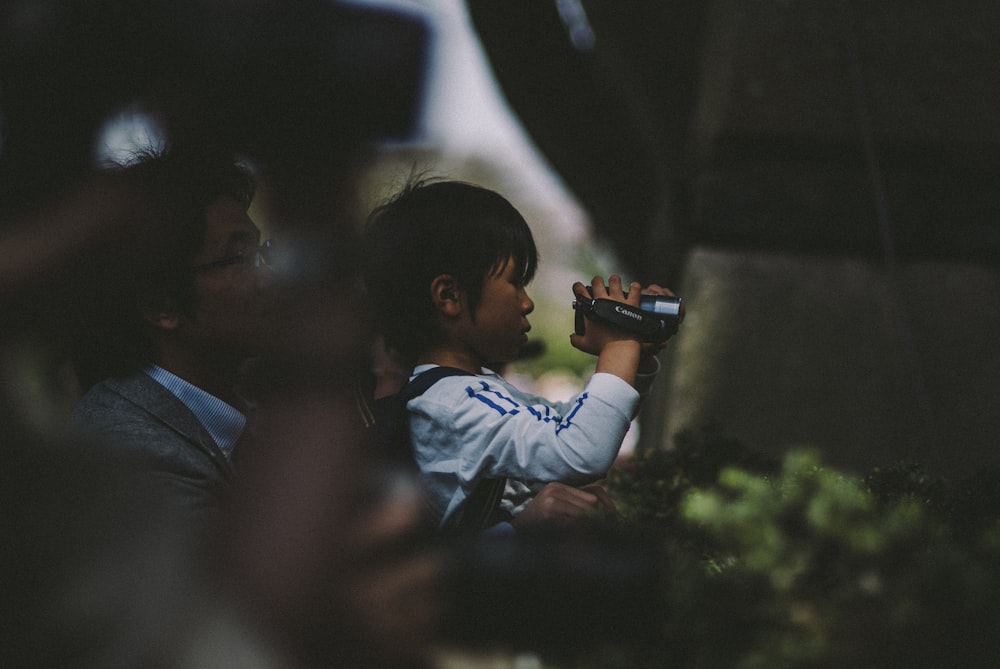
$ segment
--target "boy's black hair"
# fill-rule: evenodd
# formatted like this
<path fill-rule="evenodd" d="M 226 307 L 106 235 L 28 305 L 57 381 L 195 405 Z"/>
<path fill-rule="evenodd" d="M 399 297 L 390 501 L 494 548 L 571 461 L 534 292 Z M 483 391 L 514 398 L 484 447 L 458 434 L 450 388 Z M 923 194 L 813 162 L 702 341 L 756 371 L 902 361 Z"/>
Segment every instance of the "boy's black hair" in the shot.
<path fill-rule="evenodd" d="M 410 364 L 437 336 L 429 288 L 433 279 L 442 274 L 453 275 L 466 294 L 474 317 L 485 279 L 502 272 L 509 258 L 515 262 L 515 273 L 525 285 L 533 279 L 538 263 L 538 253 L 530 230 L 522 215 L 502 196 L 491 190 L 465 182 L 420 180 L 409 184 L 388 202 L 375 209 L 369 217 L 365 233 L 365 285 L 374 314 L 375 327 L 389 345 Z"/>

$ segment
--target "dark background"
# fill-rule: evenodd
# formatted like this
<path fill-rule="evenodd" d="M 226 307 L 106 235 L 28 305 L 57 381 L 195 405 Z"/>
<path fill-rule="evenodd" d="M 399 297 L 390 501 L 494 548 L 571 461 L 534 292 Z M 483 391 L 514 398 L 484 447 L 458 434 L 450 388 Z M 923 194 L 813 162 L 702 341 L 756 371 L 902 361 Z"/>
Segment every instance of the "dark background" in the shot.
<path fill-rule="evenodd" d="M 668 446 L 675 430 L 714 423 L 749 445 L 779 453 L 792 446 L 820 446 L 828 460 L 857 469 L 909 458 L 957 475 L 996 462 L 1000 316 L 997 261 L 1000 256 L 1000 117 L 1000 28 L 991 3 L 908 1 L 800 1 L 558 2 L 469 0 L 469 11 L 502 89 L 531 136 L 590 213 L 598 232 L 643 279 L 671 285 L 686 298 L 690 316 L 672 347 L 658 398 L 644 410 L 644 447 Z"/>

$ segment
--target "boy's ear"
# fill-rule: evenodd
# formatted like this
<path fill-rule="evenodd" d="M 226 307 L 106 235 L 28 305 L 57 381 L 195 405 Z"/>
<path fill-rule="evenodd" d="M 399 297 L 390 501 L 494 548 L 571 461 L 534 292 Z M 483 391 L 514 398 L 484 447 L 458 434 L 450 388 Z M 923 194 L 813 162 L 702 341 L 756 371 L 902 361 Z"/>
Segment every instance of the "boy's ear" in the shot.
<path fill-rule="evenodd" d="M 458 316 L 463 310 L 463 297 L 461 289 L 457 281 L 452 275 L 442 274 L 433 279 L 430 286 L 430 294 L 432 302 L 436 310 L 446 316 Z"/>
<path fill-rule="evenodd" d="M 144 319 L 154 327 L 163 330 L 175 330 L 179 327 L 181 318 L 181 311 L 174 299 L 168 297 L 148 298 L 142 307 L 142 312 Z"/>

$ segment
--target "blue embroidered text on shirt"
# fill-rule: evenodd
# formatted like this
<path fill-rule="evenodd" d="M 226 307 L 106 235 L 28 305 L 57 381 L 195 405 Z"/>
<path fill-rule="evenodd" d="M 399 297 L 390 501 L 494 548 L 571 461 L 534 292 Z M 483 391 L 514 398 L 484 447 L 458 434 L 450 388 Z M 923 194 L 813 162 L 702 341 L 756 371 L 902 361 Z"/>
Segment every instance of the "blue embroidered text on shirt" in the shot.
<path fill-rule="evenodd" d="M 562 420 L 561 416 L 551 413 L 551 407 L 542 405 L 543 412 L 534 406 L 528 406 L 527 408 L 539 421 L 543 422 L 560 421 Z"/>
<path fill-rule="evenodd" d="M 483 394 L 474 390 L 470 385 L 466 390 L 469 397 L 476 399 L 493 409 L 502 415 L 508 415 L 506 414 L 517 415 L 519 404 L 512 399 L 501 394 L 495 391 L 492 392 L 497 398 L 510 404 L 509 409 L 506 409 Z M 489 384 L 480 381 L 483 390 L 490 390 Z"/>
<path fill-rule="evenodd" d="M 569 427 L 572 425 L 572 420 L 575 415 L 580 409 L 588 396 L 588 392 L 585 392 L 580 395 L 573 409 L 560 424 L 556 427 L 556 434 Z"/>
<path fill-rule="evenodd" d="M 518 415 L 521 406 L 517 401 L 499 391 L 490 387 L 488 383 L 481 381 L 482 391 L 477 391 L 469 385 L 466 389 L 468 396 L 481 402 L 496 411 L 501 415 Z M 564 424 L 562 417 L 551 412 L 551 407 L 543 406 L 541 411 L 533 406 L 526 406 L 527 410 L 538 420 L 542 422 L 551 422 L 556 421 L 560 423 L 556 430 L 557 433 L 563 429 L 570 426 L 571 418 L 579 409 L 587 395 L 585 392 L 578 400 L 576 405 Z M 486 395 L 494 396 L 499 401 L 495 401 Z M 506 403 L 510 407 L 506 408 L 501 403 Z"/>

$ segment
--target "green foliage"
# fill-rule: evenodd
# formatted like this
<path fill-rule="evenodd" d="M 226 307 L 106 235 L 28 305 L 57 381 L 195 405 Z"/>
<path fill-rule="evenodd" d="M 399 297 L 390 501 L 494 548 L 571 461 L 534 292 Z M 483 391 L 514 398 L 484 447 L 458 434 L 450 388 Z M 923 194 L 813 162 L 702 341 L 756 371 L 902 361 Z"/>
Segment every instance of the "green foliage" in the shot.
<path fill-rule="evenodd" d="M 608 478 L 609 487 L 621 512 L 620 524 L 661 539 L 669 614 L 657 660 L 664 666 L 701 668 L 812 667 L 995 667 L 1000 657 L 1000 536 L 1000 473 L 987 471 L 957 485 L 928 476 L 918 465 L 901 463 L 860 477 L 824 466 L 817 452 L 807 449 L 790 450 L 779 464 L 756 457 L 735 441 L 712 430 L 679 434 L 673 449 L 636 458 Z M 627 660 L 602 666 L 631 666 Z"/>

